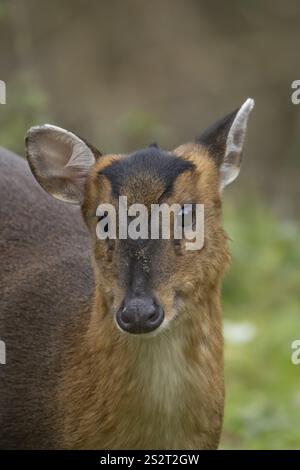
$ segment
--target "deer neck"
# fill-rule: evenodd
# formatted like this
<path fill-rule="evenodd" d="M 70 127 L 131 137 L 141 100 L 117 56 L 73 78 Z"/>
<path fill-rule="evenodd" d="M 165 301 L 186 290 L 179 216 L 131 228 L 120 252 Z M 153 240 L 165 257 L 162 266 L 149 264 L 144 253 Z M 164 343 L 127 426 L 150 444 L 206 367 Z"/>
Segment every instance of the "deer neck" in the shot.
<path fill-rule="evenodd" d="M 146 448 L 150 446 L 156 448 L 162 445 L 173 448 L 186 437 L 178 436 L 189 422 L 192 428 L 196 409 L 198 416 L 202 413 L 201 422 L 204 430 L 212 427 L 211 423 L 215 418 L 208 410 L 218 410 L 216 427 L 218 427 L 223 404 L 223 348 L 220 317 L 219 294 L 218 289 L 199 304 L 195 304 L 190 300 L 169 326 L 155 336 L 148 338 L 123 334 L 118 330 L 102 297 L 96 294 L 91 314 L 89 328 L 69 372 L 67 381 L 64 388 L 69 390 L 63 398 L 67 404 L 66 433 L 73 440 L 72 447 L 97 448 L 101 447 L 116 448 Z M 74 403 L 79 405 L 76 411 Z M 84 407 L 84 414 L 79 404 Z M 173 430 L 178 426 L 178 433 Z"/>

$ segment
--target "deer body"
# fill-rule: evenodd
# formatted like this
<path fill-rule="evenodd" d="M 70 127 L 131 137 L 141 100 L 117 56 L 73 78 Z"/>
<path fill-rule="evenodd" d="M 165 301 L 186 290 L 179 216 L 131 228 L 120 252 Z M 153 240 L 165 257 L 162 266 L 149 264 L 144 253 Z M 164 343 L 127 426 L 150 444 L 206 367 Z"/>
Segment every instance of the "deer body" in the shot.
<path fill-rule="evenodd" d="M 93 287 L 93 276 L 89 260 L 89 249 L 88 236 L 77 208 L 62 204 L 47 195 L 35 181 L 25 160 L 1 148 L 0 156 L 0 335 L 6 346 L 6 364 L 0 366 L 0 448 L 52 448 L 58 445 L 56 433 L 53 428 L 57 415 L 57 402 L 55 395 L 60 375 L 64 365 L 63 348 L 75 326 L 84 330 L 88 320 L 88 305 Z"/>
<path fill-rule="evenodd" d="M 223 347 L 220 300 L 221 281 L 229 260 L 227 237 L 222 228 L 220 190 L 237 176 L 247 119 L 253 103 L 248 100 L 239 110 L 228 116 L 196 143 L 180 147 L 171 154 L 155 149 L 141 151 L 127 157 L 114 155 L 103 156 L 74 134 L 52 126 L 33 128 L 27 137 L 27 156 L 32 171 L 41 186 L 57 198 L 78 204 L 81 208 L 59 202 L 47 195 L 35 181 L 25 161 L 5 150 L 0 150 L 0 267 L 0 337 L 6 344 L 7 363 L 0 366 L 0 448 L 143 449 L 212 449 L 218 446 L 221 431 L 224 404 Z M 175 196 L 182 204 L 187 200 L 200 200 L 206 206 L 205 245 L 199 254 L 184 253 L 184 245 L 173 240 L 129 241 L 108 239 L 99 241 L 96 235 L 97 206 L 102 200 L 116 204 L 116 194 L 126 194 L 129 201 L 148 203 L 162 198 L 171 203 Z"/>

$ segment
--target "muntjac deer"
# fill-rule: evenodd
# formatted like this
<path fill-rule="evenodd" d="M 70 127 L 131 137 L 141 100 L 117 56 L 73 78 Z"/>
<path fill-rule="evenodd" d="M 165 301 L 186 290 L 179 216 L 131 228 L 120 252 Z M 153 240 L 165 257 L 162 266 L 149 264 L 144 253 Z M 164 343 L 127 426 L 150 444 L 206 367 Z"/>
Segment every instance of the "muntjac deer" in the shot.
<path fill-rule="evenodd" d="M 218 122 L 195 141 L 167 152 L 154 145 L 129 155 L 103 154 L 74 134 L 50 124 L 31 128 L 26 139 L 27 162 L 5 150 L 0 151 L 0 267 L 0 339 L 6 343 L 6 364 L 0 364 L 0 448 L 139 449 L 214 449 L 218 446 L 222 424 L 224 400 L 223 367 L 223 346 L 220 301 L 220 285 L 229 261 L 227 238 L 221 223 L 221 191 L 238 176 L 248 118 L 254 102 L 248 98 L 241 107 Z M 96 234 L 97 224 L 104 218 L 97 215 L 97 208 L 102 202 L 117 207 L 118 196 L 126 196 L 130 204 L 189 203 L 204 205 L 204 246 L 198 251 L 185 250 L 184 240 L 166 239 L 99 239 Z"/>

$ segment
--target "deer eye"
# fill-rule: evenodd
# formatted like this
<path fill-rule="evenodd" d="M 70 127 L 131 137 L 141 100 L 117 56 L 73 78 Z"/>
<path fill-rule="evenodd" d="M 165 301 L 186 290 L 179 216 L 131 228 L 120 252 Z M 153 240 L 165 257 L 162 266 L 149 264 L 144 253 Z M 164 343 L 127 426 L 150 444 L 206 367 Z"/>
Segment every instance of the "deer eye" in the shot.
<path fill-rule="evenodd" d="M 178 218 L 181 222 L 182 226 L 182 228 L 191 228 L 194 226 L 195 222 L 195 214 L 196 216 L 195 204 L 191 203 L 189 203 L 183 205 L 178 213 Z"/>

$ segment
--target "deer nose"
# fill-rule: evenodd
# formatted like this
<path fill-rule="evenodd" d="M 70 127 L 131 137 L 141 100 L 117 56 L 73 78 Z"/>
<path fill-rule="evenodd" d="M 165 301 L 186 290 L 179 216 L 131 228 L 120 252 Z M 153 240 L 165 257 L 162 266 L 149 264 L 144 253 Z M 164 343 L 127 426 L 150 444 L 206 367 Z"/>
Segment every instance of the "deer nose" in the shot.
<path fill-rule="evenodd" d="M 120 328 L 126 332 L 133 334 L 144 334 L 153 331 L 159 327 L 164 318 L 164 313 L 163 308 L 151 297 L 149 298 L 132 298 L 124 302 L 123 304 L 116 314 L 116 319 Z"/>

